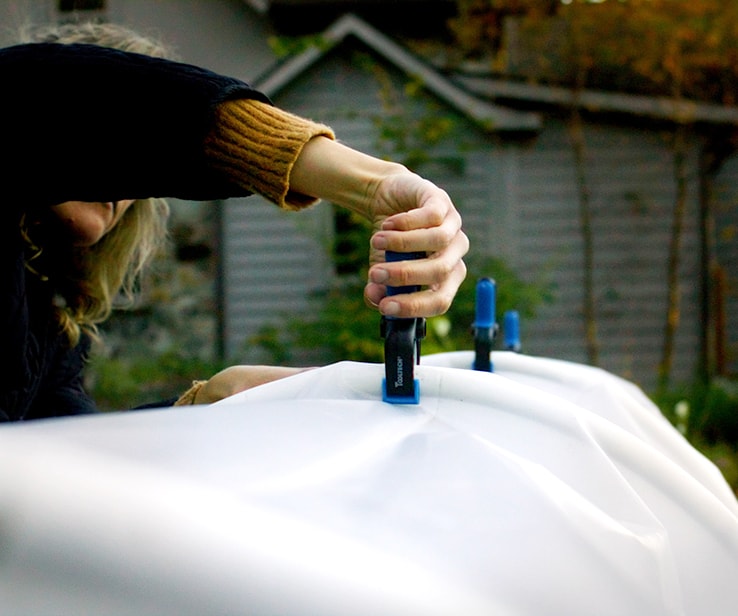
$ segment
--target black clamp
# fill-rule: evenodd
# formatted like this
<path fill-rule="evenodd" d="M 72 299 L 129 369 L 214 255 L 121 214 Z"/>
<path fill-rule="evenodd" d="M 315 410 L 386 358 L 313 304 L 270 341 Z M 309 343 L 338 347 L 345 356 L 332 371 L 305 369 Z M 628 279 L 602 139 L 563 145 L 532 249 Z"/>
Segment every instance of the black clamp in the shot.
<path fill-rule="evenodd" d="M 482 278 L 477 282 L 476 291 L 475 320 L 472 326 L 472 332 L 474 337 L 475 357 L 473 365 L 473 370 L 493 372 L 493 365 L 491 359 L 491 352 L 494 345 L 498 330 L 498 326 L 496 322 L 496 282 L 490 278 Z"/>
<path fill-rule="evenodd" d="M 395 404 L 419 404 L 419 381 L 415 376 L 415 365 L 420 361 L 420 343 L 426 334 L 426 323 L 423 317 L 406 318 L 382 316 L 380 323 L 380 334 L 385 341 L 384 349 L 385 361 L 385 377 L 382 384 L 383 401 Z M 400 253 L 387 251 L 385 257 L 387 262 L 414 259 L 421 259 L 426 257 L 425 253 Z M 388 296 L 419 291 L 421 287 L 414 285 L 399 287 L 387 287 Z"/>

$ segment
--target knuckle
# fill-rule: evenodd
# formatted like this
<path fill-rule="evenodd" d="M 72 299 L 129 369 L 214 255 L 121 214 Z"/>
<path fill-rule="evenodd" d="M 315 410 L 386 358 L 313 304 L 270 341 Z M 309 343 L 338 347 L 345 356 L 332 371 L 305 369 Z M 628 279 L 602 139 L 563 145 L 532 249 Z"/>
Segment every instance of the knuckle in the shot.
<path fill-rule="evenodd" d="M 445 219 L 445 213 L 439 210 L 435 210 L 430 213 L 430 221 L 432 225 L 437 226 L 442 225 Z"/>
<path fill-rule="evenodd" d="M 420 314 L 421 308 L 421 304 L 419 301 L 412 298 L 409 298 L 405 307 L 404 313 L 408 315 L 413 315 Z"/>
<path fill-rule="evenodd" d="M 404 233 L 396 233 L 391 235 L 391 248 L 387 248 L 393 252 L 408 252 L 407 247 L 407 239 Z"/>
<path fill-rule="evenodd" d="M 434 279 L 434 283 L 441 283 L 450 277 L 450 275 L 456 270 L 456 264 L 452 265 L 444 261 L 439 260 L 437 263 Z"/>
<path fill-rule="evenodd" d="M 442 246 L 449 246 L 454 240 L 458 232 L 453 229 L 445 227 L 439 227 L 440 243 L 441 241 Z"/>
<path fill-rule="evenodd" d="M 433 303 L 433 312 L 431 316 L 438 316 L 446 313 L 450 306 L 450 301 L 445 296 L 437 295 Z"/>
<path fill-rule="evenodd" d="M 409 286 L 411 277 L 411 272 L 406 268 L 398 269 L 394 276 L 396 280 L 396 286 Z"/>

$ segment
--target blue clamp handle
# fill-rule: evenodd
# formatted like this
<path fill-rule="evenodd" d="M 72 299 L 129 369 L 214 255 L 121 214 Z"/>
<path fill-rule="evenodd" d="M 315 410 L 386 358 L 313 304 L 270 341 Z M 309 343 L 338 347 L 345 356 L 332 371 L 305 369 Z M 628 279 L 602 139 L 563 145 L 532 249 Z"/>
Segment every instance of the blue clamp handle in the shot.
<path fill-rule="evenodd" d="M 491 354 L 498 328 L 495 318 L 496 308 L 496 282 L 490 278 L 482 278 L 477 282 L 476 291 L 475 320 L 472 326 L 472 331 L 474 336 L 475 358 L 472 366 L 474 370 L 492 372 L 493 368 Z"/>
<path fill-rule="evenodd" d="M 380 332 L 385 341 L 385 376 L 382 383 L 383 401 L 395 404 L 419 404 L 419 380 L 414 377 L 414 367 L 420 358 L 420 340 L 425 337 L 426 329 L 425 319 L 421 317 L 415 318 L 406 318 L 382 316 L 380 324 Z M 402 253 L 387 251 L 385 256 L 386 262 L 426 258 L 425 252 Z M 421 286 L 410 285 L 398 287 L 387 286 L 388 296 L 419 291 Z"/>
<path fill-rule="evenodd" d="M 519 313 L 514 310 L 509 310 L 504 313 L 503 322 L 504 346 L 508 351 L 520 352 L 522 348 L 520 334 L 520 322 Z"/>

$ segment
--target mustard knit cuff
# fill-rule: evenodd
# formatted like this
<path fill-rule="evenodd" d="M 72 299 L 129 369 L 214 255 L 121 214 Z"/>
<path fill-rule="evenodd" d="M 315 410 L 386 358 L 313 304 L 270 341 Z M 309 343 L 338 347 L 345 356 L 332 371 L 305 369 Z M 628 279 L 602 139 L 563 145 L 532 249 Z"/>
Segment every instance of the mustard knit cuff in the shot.
<path fill-rule="evenodd" d="M 234 183 L 245 189 L 262 195 L 285 209 L 298 210 L 317 201 L 314 197 L 289 191 L 289 179 L 292 168 L 304 146 L 310 139 L 321 135 L 335 140 L 332 128 L 297 116 L 262 102 L 248 99 L 239 99 L 222 103 L 216 110 L 215 125 L 206 139 L 205 149 L 212 166 Z"/>
<path fill-rule="evenodd" d="M 173 406 L 191 405 L 195 404 L 195 399 L 199 391 L 207 382 L 207 380 L 196 380 L 192 382 L 192 386 L 177 399 Z"/>

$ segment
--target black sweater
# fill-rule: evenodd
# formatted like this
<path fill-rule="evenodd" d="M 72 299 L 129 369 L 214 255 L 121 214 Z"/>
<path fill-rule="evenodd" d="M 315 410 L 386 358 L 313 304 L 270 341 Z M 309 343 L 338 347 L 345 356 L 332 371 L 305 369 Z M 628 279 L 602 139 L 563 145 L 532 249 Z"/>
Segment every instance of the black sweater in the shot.
<path fill-rule="evenodd" d="M 23 212 L 71 200 L 107 202 L 122 199 L 169 197 L 198 200 L 242 196 L 249 193 L 209 170 L 203 151 L 203 140 L 211 125 L 215 105 L 233 98 L 267 99 L 242 82 L 188 65 L 87 45 L 30 44 L 0 49 L 0 123 L 0 145 L 5 151 L 1 172 L 4 205 L 0 210 L 0 286 L 6 290 L 0 298 L 0 346 L 8 367 L 0 371 L 0 421 L 17 420 L 95 412 L 95 406 L 82 388 L 81 372 L 89 347 L 89 340 L 70 350 L 52 318 L 53 278 L 47 282 L 30 273 L 24 265 L 25 245 L 19 234 L 19 222 Z"/>

